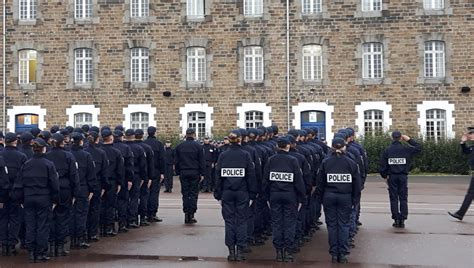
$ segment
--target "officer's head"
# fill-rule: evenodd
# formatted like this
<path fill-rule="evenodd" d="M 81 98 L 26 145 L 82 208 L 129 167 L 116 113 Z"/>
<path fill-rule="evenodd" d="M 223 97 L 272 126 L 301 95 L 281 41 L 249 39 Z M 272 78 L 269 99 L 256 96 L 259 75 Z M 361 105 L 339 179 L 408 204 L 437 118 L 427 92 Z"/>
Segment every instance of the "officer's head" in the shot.
<path fill-rule="evenodd" d="M 188 128 L 186 131 L 186 138 L 190 138 L 194 139 L 196 136 L 196 130 L 193 128 Z"/>
<path fill-rule="evenodd" d="M 32 145 L 34 153 L 44 154 L 46 151 L 47 144 L 43 139 L 39 138 L 35 139 L 34 138 Z"/>
<path fill-rule="evenodd" d="M 64 139 L 64 135 L 58 132 L 57 132 L 53 134 L 51 140 L 51 145 L 54 147 L 61 148 L 65 146 Z"/>
<path fill-rule="evenodd" d="M 274 124 L 272 126 L 274 135 L 278 135 L 279 133 L 279 129 L 278 125 Z"/>
<path fill-rule="evenodd" d="M 332 148 L 336 154 L 342 154 L 344 153 L 346 148 L 344 139 L 343 139 L 339 137 L 335 137 L 332 141 Z"/>
<path fill-rule="evenodd" d="M 468 127 L 467 130 L 467 135 L 469 140 L 474 141 L 474 126 L 472 127 Z"/>
<path fill-rule="evenodd" d="M 89 144 L 99 144 L 100 140 L 100 137 L 98 133 L 94 131 L 90 131 L 88 137 L 87 137 Z"/>
<path fill-rule="evenodd" d="M 59 132 L 61 134 L 64 136 L 64 140 L 65 144 L 69 144 L 70 140 L 70 134 L 68 130 L 66 129 L 60 129 Z"/>
<path fill-rule="evenodd" d="M 34 137 L 30 132 L 26 131 L 21 134 L 20 139 L 21 143 L 27 145 L 31 145 L 34 138 Z"/>
<path fill-rule="evenodd" d="M 90 130 L 90 129 L 89 125 L 86 124 L 81 127 L 81 128 L 85 134 L 89 132 Z"/>
<path fill-rule="evenodd" d="M 41 131 L 39 135 L 38 134 L 38 138 L 39 138 L 43 139 L 46 143 L 50 143 L 49 142 L 51 138 L 51 133 L 48 131 Z"/>
<path fill-rule="evenodd" d="M 226 145 L 228 145 L 230 143 L 229 138 L 228 136 L 225 136 L 223 140 L 223 144 Z"/>
<path fill-rule="evenodd" d="M 147 129 L 148 136 L 153 137 L 156 135 L 157 129 L 157 128 L 153 126 L 149 126 Z"/>
<path fill-rule="evenodd" d="M 238 130 L 233 130 L 229 133 L 228 138 L 229 142 L 232 144 L 240 144 L 241 142 L 241 134 L 239 130 L 237 129 Z"/>
<path fill-rule="evenodd" d="M 83 134 L 78 132 L 73 132 L 71 135 L 71 140 L 73 144 L 74 145 L 79 146 L 83 146 L 84 142 L 84 138 L 85 138 Z"/>
<path fill-rule="evenodd" d="M 349 141 L 354 141 L 355 139 L 355 131 L 354 129 L 349 127 L 350 128 L 346 128 L 346 132 L 348 136 Z"/>
<path fill-rule="evenodd" d="M 142 140 L 143 140 L 144 135 L 144 131 L 141 129 L 136 129 L 135 132 L 135 140 L 141 141 Z"/>
<path fill-rule="evenodd" d="M 113 133 L 114 140 L 119 141 L 123 141 L 124 139 L 123 135 L 124 137 L 124 135 L 122 131 L 118 130 L 114 130 Z M 104 131 L 100 132 L 103 133 L 103 132 Z"/>
<path fill-rule="evenodd" d="M 391 135 L 393 140 L 396 141 L 400 141 L 402 136 L 401 132 L 397 130 L 396 130 L 394 131 L 393 131 Z"/>
<path fill-rule="evenodd" d="M 257 129 L 253 128 L 248 128 L 247 130 L 248 136 L 248 140 L 253 141 L 255 141 L 258 135 L 258 133 Z"/>
<path fill-rule="evenodd" d="M 9 132 L 7 132 L 4 138 L 6 146 L 9 146 L 16 147 L 18 143 L 17 135 L 15 133 Z"/>
<path fill-rule="evenodd" d="M 277 147 L 279 150 L 288 152 L 290 149 L 290 141 L 288 137 L 286 136 L 281 136 L 283 137 L 279 137 L 276 142 L 277 142 Z"/>
<path fill-rule="evenodd" d="M 288 135 L 293 136 L 297 142 L 299 139 L 299 131 L 295 129 L 291 129 L 288 131 Z"/>
<path fill-rule="evenodd" d="M 54 134 L 59 131 L 60 127 L 59 129 L 59 126 L 55 125 L 51 127 L 50 130 L 51 134 Z"/>
<path fill-rule="evenodd" d="M 246 142 L 244 143 L 248 142 L 248 136 L 249 134 L 247 130 L 243 128 L 240 128 L 239 130 L 242 137 L 241 138 L 241 142 Z"/>
<path fill-rule="evenodd" d="M 296 141 L 295 137 L 291 136 L 293 135 L 289 135 L 287 136 L 290 142 L 290 146 L 291 148 L 295 148 L 296 146 Z"/>
<path fill-rule="evenodd" d="M 210 142 L 210 138 L 207 136 L 205 136 L 203 140 L 204 145 L 205 144 L 209 144 Z"/>
<path fill-rule="evenodd" d="M 135 130 L 131 129 L 127 129 L 125 132 L 125 139 L 128 141 L 134 141 L 135 139 Z"/>
<path fill-rule="evenodd" d="M 110 129 L 106 129 L 101 132 L 101 136 L 103 140 L 103 141 L 105 144 L 109 144 L 113 143 L 114 138 L 113 133 Z"/>
<path fill-rule="evenodd" d="M 93 132 L 91 131 L 98 133 L 100 133 L 100 128 L 96 126 L 92 126 L 91 128 L 90 126 L 89 132 Z"/>
<path fill-rule="evenodd" d="M 165 146 L 169 148 L 170 146 L 171 148 L 171 141 L 170 140 L 166 140 L 165 142 Z"/>
<path fill-rule="evenodd" d="M 31 134 L 35 137 L 33 138 L 37 138 L 41 131 L 39 128 L 35 127 L 36 128 L 33 128 L 30 130 Z"/>

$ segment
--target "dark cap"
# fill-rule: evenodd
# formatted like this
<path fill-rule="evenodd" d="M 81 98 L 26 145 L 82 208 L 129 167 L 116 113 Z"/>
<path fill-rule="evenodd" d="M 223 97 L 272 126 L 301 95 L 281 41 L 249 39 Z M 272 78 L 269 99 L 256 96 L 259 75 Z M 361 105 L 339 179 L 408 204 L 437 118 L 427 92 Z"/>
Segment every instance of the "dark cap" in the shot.
<path fill-rule="evenodd" d="M 96 126 L 91 126 L 93 127 L 90 127 L 89 131 L 94 132 L 100 133 L 100 128 Z"/>
<path fill-rule="evenodd" d="M 81 133 L 82 135 L 83 131 L 82 128 L 75 128 L 74 127 L 73 132 Z"/>
<path fill-rule="evenodd" d="M 234 137 L 236 138 L 241 137 L 241 133 L 239 129 L 237 129 L 230 131 L 230 132 L 228 136 L 229 138 Z"/>
<path fill-rule="evenodd" d="M 147 132 L 149 136 L 154 136 L 156 134 L 157 128 L 153 126 L 149 126 L 147 129 Z"/>
<path fill-rule="evenodd" d="M 261 130 L 263 134 L 261 135 L 266 135 L 267 133 L 267 128 L 262 126 L 257 128 L 260 132 Z"/>
<path fill-rule="evenodd" d="M 268 134 L 273 134 L 274 132 L 273 127 L 267 127 L 266 130 Z"/>
<path fill-rule="evenodd" d="M 111 130 L 111 128 L 110 127 L 106 125 L 107 126 L 102 126 L 100 130 L 101 131 L 105 130 L 103 129 L 107 129 Z"/>
<path fill-rule="evenodd" d="M 30 131 L 31 134 L 35 137 L 36 137 L 40 134 L 41 130 L 39 128 L 35 127 L 36 128 L 32 128 Z"/>
<path fill-rule="evenodd" d="M 102 138 L 105 138 L 110 136 L 113 135 L 112 131 L 110 129 L 106 129 L 102 131 L 101 134 Z M 121 133 L 123 132 L 118 131 Z"/>
<path fill-rule="evenodd" d="M 290 144 L 290 141 L 288 137 L 287 136 L 283 136 L 281 137 L 280 137 L 276 140 L 278 147 L 283 148 Z"/>
<path fill-rule="evenodd" d="M 342 138 L 336 137 L 332 140 L 332 147 L 335 148 L 341 148 L 345 146 L 345 142 Z"/>
<path fill-rule="evenodd" d="M 42 139 L 40 138 L 36 138 L 38 139 L 34 139 L 34 145 L 40 147 L 46 147 L 48 146 L 46 142 Z"/>
<path fill-rule="evenodd" d="M 305 137 L 307 136 L 307 132 L 304 130 L 299 130 L 298 132 L 300 136 Z"/>
<path fill-rule="evenodd" d="M 315 132 L 313 133 L 318 134 L 319 130 L 317 127 L 311 127 L 311 129 Z"/>
<path fill-rule="evenodd" d="M 139 136 L 143 136 L 144 135 L 144 131 L 141 129 L 136 129 L 135 131 L 135 135 Z"/>
<path fill-rule="evenodd" d="M 68 130 L 66 129 L 61 129 L 60 128 L 59 133 L 65 136 L 68 136 L 70 134 Z"/>
<path fill-rule="evenodd" d="M 400 131 L 396 130 L 394 131 L 393 131 L 391 135 L 393 137 L 391 138 L 397 139 L 401 137 L 402 135 Z"/>
<path fill-rule="evenodd" d="M 469 127 L 467 128 L 468 132 L 468 134 L 470 134 L 474 133 L 474 125 L 473 127 Z"/>
<path fill-rule="evenodd" d="M 273 126 L 272 124 L 273 132 L 274 134 L 278 134 L 279 132 L 279 128 L 275 123 Z"/>
<path fill-rule="evenodd" d="M 299 136 L 299 131 L 295 129 L 291 129 L 288 131 L 288 135 L 290 135 L 296 138 L 297 137 Z"/>
<path fill-rule="evenodd" d="M 67 126 L 66 129 L 70 134 L 73 132 L 74 132 L 74 128 L 71 126 Z"/>
<path fill-rule="evenodd" d="M 245 137 L 249 135 L 248 131 L 245 129 L 242 128 L 240 129 L 239 130 L 241 134 L 241 136 Z"/>
<path fill-rule="evenodd" d="M 34 136 L 29 132 L 23 132 L 20 137 L 21 142 L 23 143 L 27 143 L 34 139 Z"/>
<path fill-rule="evenodd" d="M 265 135 L 265 131 L 262 129 L 257 129 L 257 132 L 258 136 L 264 136 Z"/>
<path fill-rule="evenodd" d="M 349 137 L 353 137 L 355 134 L 355 130 L 352 128 L 346 128 L 346 133 L 347 133 Z"/>
<path fill-rule="evenodd" d="M 98 138 L 99 138 L 99 133 L 92 131 L 89 132 L 89 137 L 92 137 L 94 141 Z"/>
<path fill-rule="evenodd" d="M 6 132 L 5 138 L 5 142 L 7 143 L 11 143 L 17 140 L 17 137 L 15 133 L 9 132 L 7 134 Z"/>
<path fill-rule="evenodd" d="M 0 138 L 4 138 L 4 134 L 3 131 L 0 131 Z"/>
<path fill-rule="evenodd" d="M 57 132 L 56 134 L 55 132 L 52 136 L 52 139 L 58 143 L 60 143 L 64 141 L 64 135 L 61 134 Z"/>
<path fill-rule="evenodd" d="M 289 140 L 291 144 L 295 144 L 296 142 L 296 138 L 294 136 L 290 135 L 287 136 L 287 137 Z"/>
<path fill-rule="evenodd" d="M 77 132 L 73 132 L 71 136 L 71 139 L 75 141 L 79 141 L 84 140 L 84 137 L 82 133 Z"/>
<path fill-rule="evenodd" d="M 302 129 L 308 134 L 314 135 L 314 131 L 310 128 L 304 128 L 306 129 Z"/>
<path fill-rule="evenodd" d="M 39 135 L 37 136 L 41 138 L 42 138 L 46 141 L 48 141 L 51 137 L 51 133 L 48 131 L 41 131 Z"/>
<path fill-rule="evenodd" d="M 130 136 L 134 136 L 135 134 L 135 130 L 131 129 L 127 129 L 125 132 L 125 136 L 129 137 Z"/>
<path fill-rule="evenodd" d="M 122 131 L 118 130 L 114 130 L 113 132 L 113 136 L 116 137 L 123 137 L 124 135 L 124 133 Z"/>
<path fill-rule="evenodd" d="M 51 134 L 53 134 L 59 131 L 59 126 L 55 125 L 51 127 L 50 130 Z"/>
<path fill-rule="evenodd" d="M 189 135 L 197 133 L 195 132 L 197 131 L 193 128 L 188 128 L 186 131 L 186 135 Z"/>
<path fill-rule="evenodd" d="M 254 135 L 252 136 L 258 136 L 258 130 L 255 128 L 249 128 L 248 130 L 247 128 L 248 135 L 250 136 Z"/>
<path fill-rule="evenodd" d="M 125 130 L 123 126 L 121 125 L 117 125 L 114 130 L 119 130 L 123 132 Z"/>
<path fill-rule="evenodd" d="M 83 132 L 87 133 L 90 129 L 89 125 L 85 124 L 87 125 L 84 125 L 80 128 L 84 131 Z"/>

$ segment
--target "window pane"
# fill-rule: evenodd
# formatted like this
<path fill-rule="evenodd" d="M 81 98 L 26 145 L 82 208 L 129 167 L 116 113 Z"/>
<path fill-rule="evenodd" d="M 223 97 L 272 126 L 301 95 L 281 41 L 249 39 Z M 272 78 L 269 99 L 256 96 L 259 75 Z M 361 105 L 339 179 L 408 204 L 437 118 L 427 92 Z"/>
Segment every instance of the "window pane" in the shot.
<path fill-rule="evenodd" d="M 360 0 L 362 1 L 361 4 L 362 11 L 380 11 L 382 8 L 382 0 Z"/>
<path fill-rule="evenodd" d="M 263 57 L 263 52 L 262 47 L 256 46 L 244 47 L 244 80 L 247 82 L 259 82 L 263 81 L 263 70 L 264 66 Z"/>
<path fill-rule="evenodd" d="M 319 45 L 307 45 L 303 47 L 303 80 L 322 80 L 322 47 Z"/>
<path fill-rule="evenodd" d="M 34 50 L 23 50 L 19 51 L 19 84 L 32 84 L 36 83 L 37 77 L 36 72 L 37 74 L 37 52 Z"/>
<path fill-rule="evenodd" d="M 192 112 L 188 113 L 188 127 L 196 129 L 197 138 L 198 137 L 202 137 L 206 135 L 206 114 L 203 112 Z"/>
<path fill-rule="evenodd" d="M 424 63 L 424 67 L 425 77 L 429 77 L 433 78 L 440 77 L 445 77 L 445 46 L 444 42 L 440 41 L 430 41 L 425 43 Z"/>
<path fill-rule="evenodd" d="M 82 84 L 87 83 L 91 83 L 93 79 L 92 60 L 92 49 L 82 48 L 84 49 L 76 49 L 75 52 L 75 83 Z"/>
<path fill-rule="evenodd" d="M 426 138 L 429 139 L 437 141 L 446 138 L 446 111 L 441 109 L 432 109 L 426 111 Z"/>
<path fill-rule="evenodd" d="M 20 20 L 34 20 L 36 19 L 37 11 L 37 0 L 20 0 L 19 3 L 19 10 Z"/>
<path fill-rule="evenodd" d="M 263 126 L 263 112 L 259 111 L 250 111 L 245 113 L 245 118 L 246 118 L 245 122 L 246 128 L 256 128 L 262 126 Z"/>
<path fill-rule="evenodd" d="M 321 12 L 322 10 L 322 0 L 302 0 L 302 13 L 306 15 L 312 14 L 316 14 Z"/>
<path fill-rule="evenodd" d="M 204 18 L 204 0 L 187 0 L 187 16 L 191 18 Z"/>
<path fill-rule="evenodd" d="M 149 54 L 148 49 L 144 48 L 133 48 L 131 51 L 131 82 L 136 82 L 141 83 L 148 82 L 149 80 Z"/>
<path fill-rule="evenodd" d="M 149 114 L 147 113 L 141 112 L 137 112 L 135 113 L 131 113 L 130 116 L 130 128 L 133 129 L 141 129 L 145 131 L 148 128 L 149 124 Z"/>
<path fill-rule="evenodd" d="M 264 15 L 263 14 L 263 0 L 244 0 L 244 16 L 255 16 L 255 17 Z"/>
<path fill-rule="evenodd" d="M 200 82 L 206 80 L 206 53 L 205 48 L 199 47 L 192 47 L 187 49 L 187 80 L 190 82 Z"/>
<path fill-rule="evenodd" d="M 81 127 L 84 125 L 87 125 L 92 126 L 92 114 L 90 113 L 78 113 L 74 115 L 74 125 L 76 128 Z"/>
<path fill-rule="evenodd" d="M 365 134 L 372 135 L 373 135 L 377 133 L 381 133 L 384 131 L 383 126 L 383 111 L 379 110 L 368 110 L 364 111 L 364 128 Z"/>
<path fill-rule="evenodd" d="M 363 57 L 362 61 L 363 67 L 363 79 L 374 79 L 383 78 L 383 45 L 380 43 L 364 43 L 363 46 Z"/>

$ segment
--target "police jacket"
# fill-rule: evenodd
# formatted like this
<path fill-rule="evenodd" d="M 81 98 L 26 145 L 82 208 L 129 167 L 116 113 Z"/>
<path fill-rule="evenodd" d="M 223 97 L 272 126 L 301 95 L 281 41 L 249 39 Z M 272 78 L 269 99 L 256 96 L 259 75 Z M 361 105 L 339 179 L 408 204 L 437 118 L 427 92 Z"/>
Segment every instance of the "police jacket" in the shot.
<path fill-rule="evenodd" d="M 367 175 L 369 171 L 368 164 L 368 157 L 367 152 L 362 145 L 354 141 L 352 141 L 349 143 L 352 147 L 353 146 L 358 149 L 363 159 L 364 167 L 365 170 L 363 171 L 361 171 L 364 176 L 365 173 L 365 177 L 362 178 L 365 182 L 365 178 Z"/>
<path fill-rule="evenodd" d="M 261 166 L 262 172 L 263 174 L 263 169 L 269 157 L 266 150 L 259 145 L 256 141 L 249 141 L 247 144 L 256 149 L 257 152 L 259 156 L 261 161 Z"/>
<path fill-rule="evenodd" d="M 461 143 L 461 148 L 463 153 L 469 155 L 469 158 L 468 163 L 470 167 L 471 170 L 474 170 L 474 145 L 472 145 L 468 147 L 465 143 Z"/>
<path fill-rule="evenodd" d="M 303 180 L 305 184 L 305 186 L 306 194 L 310 194 L 312 190 L 312 186 L 315 186 L 316 182 L 315 181 L 315 177 L 311 171 L 311 169 L 310 165 L 307 161 L 306 158 L 295 149 L 291 148 L 289 154 L 290 155 L 294 157 L 298 160 L 298 163 L 302 171 Z"/>
<path fill-rule="evenodd" d="M 123 158 L 124 164 L 124 184 L 121 186 L 126 186 L 126 183 L 132 181 L 134 177 L 134 156 L 132 151 L 131 148 L 120 140 L 114 139 L 114 143 L 113 146 L 121 152 Z"/>
<path fill-rule="evenodd" d="M 176 165 L 175 169 L 177 175 L 184 173 L 193 175 L 197 175 L 204 176 L 205 172 L 205 163 L 203 151 L 202 146 L 198 143 L 192 138 L 186 138 L 186 140 L 177 145 L 175 149 L 176 155 L 175 165 Z"/>
<path fill-rule="evenodd" d="M 250 154 L 251 159 L 254 164 L 255 168 L 255 177 L 256 177 L 258 193 L 261 193 L 262 185 L 262 171 L 263 173 L 261 159 L 259 154 L 256 148 L 253 147 L 246 143 L 242 143 L 242 149 L 246 151 Z"/>
<path fill-rule="evenodd" d="M 166 147 L 164 153 L 164 161 L 166 165 L 174 165 L 175 155 L 175 151 L 174 149 L 170 147 Z"/>
<path fill-rule="evenodd" d="M 395 174 L 403 174 L 408 175 L 411 165 L 412 157 L 417 153 L 421 152 L 421 145 L 411 138 L 408 142 L 408 146 L 403 145 L 400 141 L 393 141 L 391 145 L 384 151 L 381 157 L 380 168 L 380 173 L 383 178 L 387 178 L 387 176 Z"/>
<path fill-rule="evenodd" d="M 0 188 L 0 191 L 7 191 L 4 193 L 9 193 L 12 188 L 16 178 L 23 164 L 27 161 L 27 157 L 22 153 L 14 146 L 6 146 L 0 154 L 3 158 L 4 163 L 0 164 L 0 171 L 5 174 L 1 176 L 0 180 L 2 180 Z"/>
<path fill-rule="evenodd" d="M 165 150 L 163 145 L 161 141 L 160 141 L 154 136 L 148 136 L 148 138 L 143 142 L 148 145 L 152 148 L 154 155 L 154 167 L 155 169 L 154 174 L 157 178 L 164 174 L 165 170 Z"/>
<path fill-rule="evenodd" d="M 19 151 L 26 155 L 27 157 L 27 159 L 31 159 L 33 157 L 34 153 L 32 149 L 32 146 L 29 144 L 23 144 L 19 147 Z"/>
<path fill-rule="evenodd" d="M 63 148 L 53 147 L 45 156 L 45 158 L 52 162 L 54 165 L 58 174 L 59 187 L 61 191 L 70 191 L 71 195 L 75 197 L 78 196 L 80 183 L 79 182 L 79 176 L 78 165 L 76 161 L 74 156 Z"/>
<path fill-rule="evenodd" d="M 352 203 L 355 204 L 360 194 L 361 189 L 360 176 L 357 164 L 351 159 L 345 155 L 342 155 L 332 152 L 324 159 L 318 172 L 316 191 L 318 198 L 322 201 L 325 192 L 329 192 L 341 194 L 352 194 Z"/>
<path fill-rule="evenodd" d="M 249 153 L 242 149 L 240 145 L 234 144 L 229 146 L 228 150 L 222 153 L 219 157 L 217 164 L 215 173 L 216 179 L 216 189 L 213 196 L 218 200 L 221 200 L 223 191 L 241 191 L 248 192 L 251 200 L 255 200 L 257 193 L 257 183 L 255 175 L 255 166 Z"/>
<path fill-rule="evenodd" d="M 54 165 L 52 162 L 46 159 L 44 154 L 37 154 L 35 153 L 32 159 L 28 160 L 22 167 L 18 177 L 14 185 L 14 198 L 23 203 L 26 200 L 32 197 L 39 196 L 49 196 L 53 203 L 59 204 L 59 188 L 58 175 Z"/>
<path fill-rule="evenodd" d="M 264 191 L 268 200 L 272 192 L 290 192 L 295 193 L 299 203 L 304 203 L 306 196 L 305 185 L 302 176 L 302 172 L 297 159 L 289 154 L 288 152 L 282 151 L 278 151 L 277 153 L 269 158 L 264 170 Z"/>
<path fill-rule="evenodd" d="M 216 162 L 217 160 L 217 155 L 216 148 L 211 144 L 203 144 L 202 147 L 203 147 L 204 155 L 205 160 L 207 164 L 211 164 Z"/>
<path fill-rule="evenodd" d="M 310 142 L 312 142 L 320 146 L 322 149 L 325 155 L 327 155 L 329 151 L 329 147 L 323 142 L 319 140 L 316 138 L 315 138 Z"/>
<path fill-rule="evenodd" d="M 146 154 L 143 148 L 139 145 L 133 141 L 128 141 L 124 143 L 129 146 L 132 151 L 133 155 L 134 164 L 133 165 L 134 169 L 133 170 L 133 181 L 140 180 L 147 180 L 148 173 L 147 168 L 147 163 Z"/>
<path fill-rule="evenodd" d="M 109 182 L 115 182 L 116 185 L 124 185 L 125 181 L 124 168 L 124 159 L 120 150 L 114 147 L 114 144 L 104 144 L 100 147 L 106 154 L 108 158 L 108 164 L 105 172 L 105 176 L 107 177 Z"/>
<path fill-rule="evenodd" d="M 147 170 L 147 176 L 146 178 L 148 182 L 148 179 L 154 180 L 158 178 L 158 174 L 156 174 L 155 163 L 156 159 L 155 158 L 154 151 L 151 146 L 150 146 L 142 141 L 135 141 L 135 143 L 142 147 L 145 153 Z"/>
<path fill-rule="evenodd" d="M 109 189 L 111 185 L 108 179 L 109 179 L 106 172 L 108 167 L 109 163 L 108 157 L 104 150 L 100 149 L 98 144 L 94 144 L 88 143 L 88 147 L 84 149 L 86 152 L 90 153 L 94 162 L 95 166 L 95 175 L 98 183 L 100 183 L 100 188 L 103 189 Z"/>
<path fill-rule="evenodd" d="M 9 175 L 8 167 L 6 165 L 4 160 L 2 156 L 0 156 L 0 203 L 5 203 L 10 197 L 13 184 L 11 183 L 8 175 Z"/>
<path fill-rule="evenodd" d="M 100 191 L 100 186 L 95 173 L 95 164 L 90 153 L 84 151 L 82 147 L 75 145 L 71 145 L 71 152 L 74 156 L 78 165 L 79 183 L 82 188 L 87 187 L 88 193 L 96 193 Z"/>

